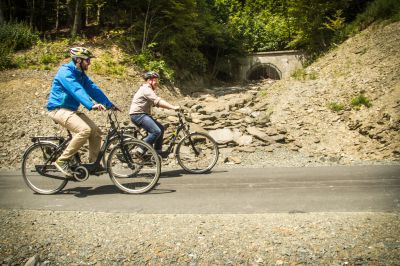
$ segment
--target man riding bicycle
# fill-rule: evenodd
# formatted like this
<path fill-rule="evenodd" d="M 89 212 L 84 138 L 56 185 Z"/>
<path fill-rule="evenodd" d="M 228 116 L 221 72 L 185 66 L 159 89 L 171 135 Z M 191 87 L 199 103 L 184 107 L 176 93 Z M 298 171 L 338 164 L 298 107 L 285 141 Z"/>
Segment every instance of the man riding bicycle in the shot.
<path fill-rule="evenodd" d="M 83 113 L 78 111 L 80 104 L 89 110 L 105 110 L 112 107 L 118 109 L 105 95 L 99 87 L 91 81 L 85 72 L 89 69 L 90 61 L 94 56 L 88 49 L 81 47 L 75 47 L 70 50 L 71 62 L 60 67 L 53 81 L 47 104 L 48 114 L 55 122 L 75 133 L 71 141 L 59 158 L 56 160 L 55 165 L 62 173 L 68 176 L 72 175 L 70 167 L 69 161 L 89 139 L 89 163 L 95 162 L 100 150 L 102 135 L 101 131 L 91 119 Z M 92 99 L 97 102 L 93 104 Z"/>
<path fill-rule="evenodd" d="M 158 121 L 151 116 L 151 110 L 153 106 L 169 109 L 178 110 L 180 106 L 170 104 L 156 95 L 156 89 L 158 85 L 159 74 L 153 71 L 149 71 L 144 74 L 145 83 L 140 87 L 133 97 L 129 113 L 132 122 L 136 125 L 146 130 L 148 134 L 144 140 L 151 145 L 154 145 L 154 148 L 161 157 L 165 157 L 165 155 L 162 151 L 164 128 Z"/>

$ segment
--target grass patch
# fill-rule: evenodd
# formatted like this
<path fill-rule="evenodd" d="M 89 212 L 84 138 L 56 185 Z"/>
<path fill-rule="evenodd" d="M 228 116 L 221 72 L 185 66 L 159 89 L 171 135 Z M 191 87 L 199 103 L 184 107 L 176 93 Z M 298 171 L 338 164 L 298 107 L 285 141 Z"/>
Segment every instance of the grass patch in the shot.
<path fill-rule="evenodd" d="M 90 69 L 95 73 L 101 75 L 110 75 L 115 77 L 119 77 L 124 76 L 127 71 L 127 67 L 119 62 L 111 53 L 104 53 L 93 60 Z"/>
<path fill-rule="evenodd" d="M 66 39 L 53 42 L 39 41 L 36 46 L 29 50 L 15 56 L 14 61 L 16 67 L 21 68 L 37 69 L 42 70 L 50 70 L 59 65 L 60 61 L 69 57 L 69 43 L 67 39 Z"/>
<path fill-rule="evenodd" d="M 332 102 L 328 103 L 328 108 L 333 111 L 335 112 L 339 112 L 343 110 L 345 106 L 343 104 L 335 102 Z"/>
<path fill-rule="evenodd" d="M 372 105 L 369 99 L 362 94 L 360 94 L 360 95 L 356 97 L 351 100 L 351 105 L 356 108 L 361 108 L 359 107 L 364 106 L 368 108 L 372 106 Z"/>
<path fill-rule="evenodd" d="M 291 76 L 295 79 L 298 80 L 316 80 L 318 77 L 317 73 L 314 71 L 308 72 L 303 68 L 295 70 Z"/>

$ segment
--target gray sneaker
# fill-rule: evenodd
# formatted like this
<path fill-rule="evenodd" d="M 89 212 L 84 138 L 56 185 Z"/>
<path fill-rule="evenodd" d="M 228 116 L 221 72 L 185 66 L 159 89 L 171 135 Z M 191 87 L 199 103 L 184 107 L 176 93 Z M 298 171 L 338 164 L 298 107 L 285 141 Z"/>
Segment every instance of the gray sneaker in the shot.
<path fill-rule="evenodd" d="M 68 161 L 60 160 L 56 160 L 56 162 L 54 164 L 58 170 L 62 173 L 67 176 L 71 176 L 73 175 L 69 165 L 69 163 Z"/>

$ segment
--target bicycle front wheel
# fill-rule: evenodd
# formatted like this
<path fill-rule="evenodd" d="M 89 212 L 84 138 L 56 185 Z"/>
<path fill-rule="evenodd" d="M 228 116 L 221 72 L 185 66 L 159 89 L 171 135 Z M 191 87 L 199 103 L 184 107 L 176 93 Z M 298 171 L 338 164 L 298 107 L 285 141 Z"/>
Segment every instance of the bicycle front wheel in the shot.
<path fill-rule="evenodd" d="M 191 173 L 199 174 L 200 173 L 204 173 L 210 171 L 214 167 L 217 162 L 219 155 L 219 150 L 217 144 L 212 137 L 207 134 L 199 132 L 195 132 L 185 136 L 178 144 L 176 151 L 176 157 L 179 164 L 183 169 Z"/>
<path fill-rule="evenodd" d="M 36 143 L 29 147 L 26 151 L 23 156 L 22 165 L 22 172 L 23 178 L 28 187 L 37 193 L 42 194 L 53 194 L 58 192 L 63 189 L 66 185 L 68 181 L 62 173 L 54 166 L 54 162 L 48 162 L 49 157 L 52 155 L 57 148 L 56 144 L 49 142 L 42 142 L 40 143 Z"/>
<path fill-rule="evenodd" d="M 127 193 L 136 194 L 144 193 L 150 191 L 158 182 L 161 170 L 161 162 L 156 152 L 150 145 L 143 141 L 135 139 L 128 140 L 125 140 L 123 145 L 116 145 L 110 152 L 107 162 L 107 168 L 111 179 L 118 188 Z M 140 153 L 143 155 L 138 155 L 138 150 L 145 151 Z"/>

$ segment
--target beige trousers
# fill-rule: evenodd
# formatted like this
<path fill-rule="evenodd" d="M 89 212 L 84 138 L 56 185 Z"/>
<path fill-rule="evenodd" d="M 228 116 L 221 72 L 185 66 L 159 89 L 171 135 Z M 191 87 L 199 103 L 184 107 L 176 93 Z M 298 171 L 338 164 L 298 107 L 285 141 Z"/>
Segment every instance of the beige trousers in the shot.
<path fill-rule="evenodd" d="M 69 160 L 89 139 L 89 162 L 91 163 L 96 161 L 98 154 L 100 150 L 102 135 L 101 131 L 90 118 L 88 118 L 85 114 L 78 111 L 72 111 L 67 109 L 61 108 L 49 112 L 49 116 L 57 123 L 74 133 L 73 137 L 71 141 L 62 154 L 58 159 L 61 160 Z"/>

